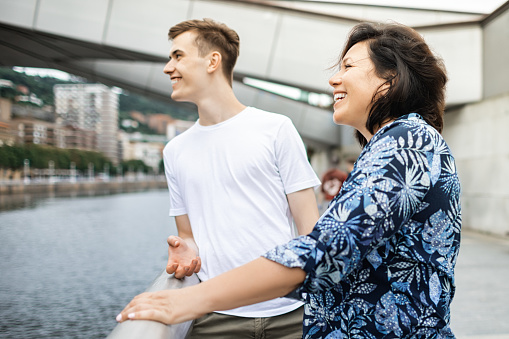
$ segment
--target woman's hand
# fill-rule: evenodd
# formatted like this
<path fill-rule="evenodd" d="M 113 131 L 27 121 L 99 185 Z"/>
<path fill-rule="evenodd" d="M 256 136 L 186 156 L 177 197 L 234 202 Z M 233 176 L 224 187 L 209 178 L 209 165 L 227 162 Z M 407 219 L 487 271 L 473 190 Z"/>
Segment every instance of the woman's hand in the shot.
<path fill-rule="evenodd" d="M 116 318 L 117 322 L 122 322 L 126 320 L 148 320 L 157 321 L 166 324 L 174 324 L 197 318 L 203 314 L 196 313 L 197 309 L 191 310 L 185 309 L 188 300 L 186 298 L 184 289 L 179 290 L 166 290 L 154 292 L 145 292 L 135 297 Z"/>

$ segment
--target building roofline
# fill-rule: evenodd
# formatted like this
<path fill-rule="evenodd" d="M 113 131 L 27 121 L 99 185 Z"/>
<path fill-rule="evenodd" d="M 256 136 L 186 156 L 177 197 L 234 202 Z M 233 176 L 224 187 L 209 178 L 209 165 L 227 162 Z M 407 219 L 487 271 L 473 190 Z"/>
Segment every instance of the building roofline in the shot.
<path fill-rule="evenodd" d="M 498 17 L 504 13 L 509 10 L 509 1 L 507 1 L 503 4 L 493 12 L 481 20 L 481 26 L 485 26 Z"/>
<path fill-rule="evenodd" d="M 343 16 L 335 14 L 329 14 L 318 11 L 313 11 L 305 9 L 295 8 L 277 4 L 270 0 L 216 0 L 216 1 L 229 3 L 233 2 L 237 4 L 241 3 L 246 5 L 279 10 L 286 12 L 310 15 L 336 20 L 340 20 L 353 23 L 368 22 L 376 22 L 376 21 L 357 18 L 349 16 Z M 410 26 L 415 29 L 434 28 L 443 28 L 455 26 L 460 26 L 477 24 L 483 21 L 488 16 L 492 16 L 486 14 L 474 12 L 464 12 L 433 9 L 428 9 L 409 7 L 404 7 L 398 6 L 398 7 L 379 5 L 373 5 L 341 3 L 341 5 L 361 6 L 385 8 L 391 8 L 406 9 L 420 11 L 433 11 L 463 14 L 481 15 L 481 18 L 476 20 L 470 20 L 447 23 L 427 25 L 417 26 Z M 313 3 L 320 3 L 335 4 L 327 1 L 313 1 Z M 292 1 L 305 2 L 311 2 L 308 0 L 294 0 Z M 207 0 L 197 0 L 200 1 L 209 1 Z"/>

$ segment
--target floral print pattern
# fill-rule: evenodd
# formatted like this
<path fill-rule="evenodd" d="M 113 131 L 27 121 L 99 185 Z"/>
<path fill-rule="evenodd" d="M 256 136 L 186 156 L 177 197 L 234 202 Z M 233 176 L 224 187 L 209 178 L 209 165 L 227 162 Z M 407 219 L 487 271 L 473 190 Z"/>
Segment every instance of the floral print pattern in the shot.
<path fill-rule="evenodd" d="M 299 237 L 268 252 L 264 257 L 289 267 L 299 267 L 307 273 L 305 281 L 292 295 L 306 301 L 304 320 L 304 338 L 455 338 L 449 327 L 451 301 L 455 293 L 454 268 L 459 249 L 461 224 L 460 185 L 454 161 L 449 148 L 439 133 L 425 122 L 418 114 L 412 113 L 404 116 L 379 130 L 362 151 L 352 172 L 343 184 L 340 192 L 332 201 L 309 235 Z"/>

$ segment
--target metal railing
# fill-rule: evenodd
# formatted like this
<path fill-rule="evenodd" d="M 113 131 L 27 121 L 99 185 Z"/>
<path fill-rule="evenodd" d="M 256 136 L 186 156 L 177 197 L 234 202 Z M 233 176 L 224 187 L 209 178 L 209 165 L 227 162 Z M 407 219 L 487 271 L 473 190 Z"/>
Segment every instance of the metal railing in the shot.
<path fill-rule="evenodd" d="M 136 339 L 140 338 L 159 339 L 185 339 L 190 331 L 192 325 L 192 321 L 174 325 L 166 325 L 158 322 L 145 320 L 129 320 L 118 324 L 107 338 L 110 339 Z M 153 281 L 146 291 L 151 292 L 169 289 L 178 289 L 189 286 L 200 283 L 198 277 L 194 274 L 183 279 L 176 279 L 173 275 L 169 275 L 163 270 L 159 276 Z"/>

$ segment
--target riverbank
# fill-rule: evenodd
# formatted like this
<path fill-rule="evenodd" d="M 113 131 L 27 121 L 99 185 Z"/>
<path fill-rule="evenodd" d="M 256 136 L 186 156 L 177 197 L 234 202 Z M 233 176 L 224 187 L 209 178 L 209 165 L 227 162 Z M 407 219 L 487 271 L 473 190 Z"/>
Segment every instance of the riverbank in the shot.
<path fill-rule="evenodd" d="M 93 180 L 74 181 L 76 182 L 66 181 L 53 182 L 51 181 L 32 182 L 16 181 L 8 181 L 0 182 L 0 196 L 7 196 L 19 194 L 54 194 L 58 195 L 68 193 L 79 195 L 108 194 L 121 193 L 145 190 L 168 188 L 164 176 L 150 177 L 130 180 L 124 179 L 119 180 L 113 179 L 107 181 Z"/>
<path fill-rule="evenodd" d="M 96 196 L 157 190 L 167 190 L 167 185 L 164 176 L 155 177 L 151 176 L 150 177 L 134 178 L 113 178 L 108 181 L 94 180 L 85 180 L 73 182 L 67 181 L 51 182 L 47 180 L 43 181 L 25 183 L 20 181 L 0 181 L 0 212 L 34 206 L 40 201 L 49 198 L 64 197 Z"/>

